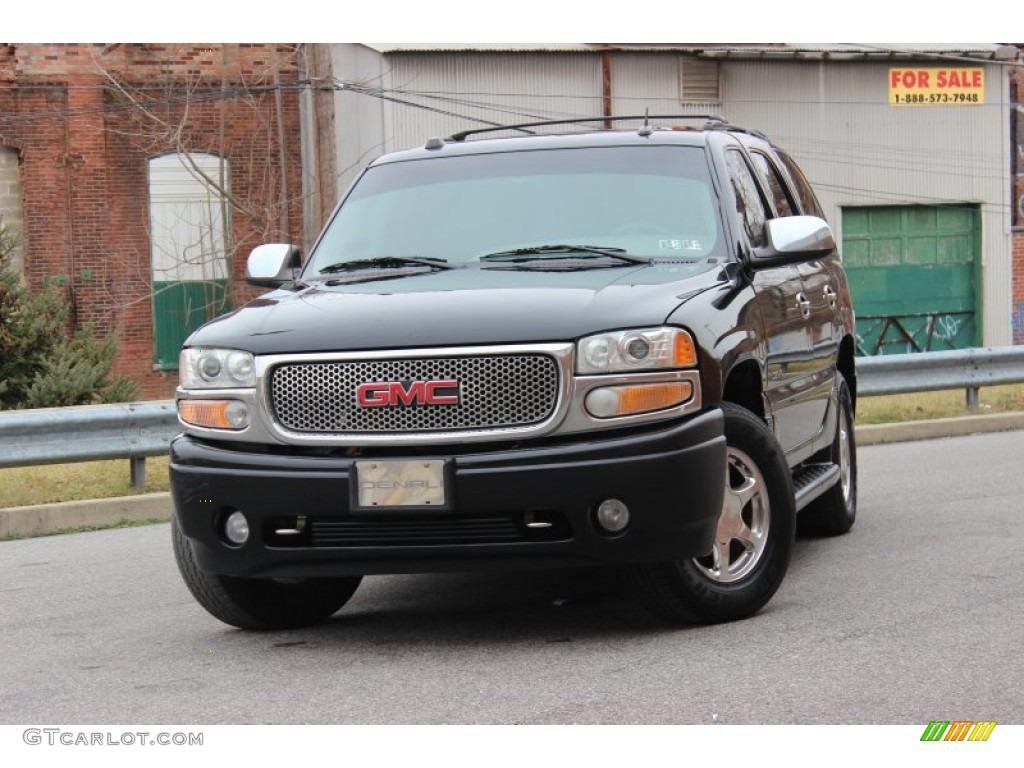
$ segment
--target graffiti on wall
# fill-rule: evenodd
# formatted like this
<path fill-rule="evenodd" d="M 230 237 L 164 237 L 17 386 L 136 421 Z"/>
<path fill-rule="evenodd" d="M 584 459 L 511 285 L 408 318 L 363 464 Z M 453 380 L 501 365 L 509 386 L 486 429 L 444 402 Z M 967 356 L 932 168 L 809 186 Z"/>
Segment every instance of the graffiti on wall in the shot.
<path fill-rule="evenodd" d="M 1013 309 L 1012 319 L 1013 344 L 1024 344 L 1024 301 L 1017 301 Z"/>
<path fill-rule="evenodd" d="M 892 316 L 857 316 L 857 352 L 861 355 L 875 355 L 889 353 L 909 353 L 966 347 L 972 343 L 973 311 L 911 314 Z M 1024 303 L 1019 303 L 1018 307 L 1021 314 L 1021 331 L 1024 335 Z M 1017 331 L 1015 311 L 1015 336 Z"/>

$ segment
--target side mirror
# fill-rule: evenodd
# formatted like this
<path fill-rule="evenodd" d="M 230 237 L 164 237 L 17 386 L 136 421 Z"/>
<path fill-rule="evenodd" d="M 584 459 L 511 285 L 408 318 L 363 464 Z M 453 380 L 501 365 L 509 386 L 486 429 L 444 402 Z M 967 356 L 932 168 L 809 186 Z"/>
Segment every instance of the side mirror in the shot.
<path fill-rule="evenodd" d="M 766 245 L 753 251 L 752 260 L 753 266 L 769 266 L 778 264 L 795 262 L 828 255 L 837 249 L 833 233 L 827 222 L 816 216 L 792 216 L 768 220 L 765 225 Z"/>
<path fill-rule="evenodd" d="M 267 287 L 278 287 L 293 280 L 300 266 L 299 251 L 296 246 L 288 244 L 265 244 L 256 247 L 250 254 L 247 261 L 246 274 L 246 282 L 254 286 Z"/>

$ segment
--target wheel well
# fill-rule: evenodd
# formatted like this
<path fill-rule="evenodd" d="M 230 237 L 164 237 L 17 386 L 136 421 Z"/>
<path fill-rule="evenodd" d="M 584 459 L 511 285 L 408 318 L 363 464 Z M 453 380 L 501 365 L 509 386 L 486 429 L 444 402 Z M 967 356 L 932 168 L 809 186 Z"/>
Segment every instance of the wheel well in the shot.
<path fill-rule="evenodd" d="M 762 421 L 766 421 L 760 368 L 756 361 L 749 360 L 739 364 L 730 370 L 723 392 L 723 400 L 740 406 L 756 414 Z"/>
<path fill-rule="evenodd" d="M 857 397 L 857 387 L 856 376 L 854 339 L 850 336 L 845 336 L 840 344 L 837 360 L 837 368 L 846 381 L 850 391 L 854 412 L 856 411 Z"/>

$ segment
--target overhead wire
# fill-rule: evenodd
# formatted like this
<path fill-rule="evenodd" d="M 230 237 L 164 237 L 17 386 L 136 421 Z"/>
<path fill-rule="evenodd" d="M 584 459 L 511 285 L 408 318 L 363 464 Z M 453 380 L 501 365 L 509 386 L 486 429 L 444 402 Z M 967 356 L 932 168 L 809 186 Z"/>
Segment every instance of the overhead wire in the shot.
<path fill-rule="evenodd" d="M 470 113 L 475 110 L 529 120 L 562 119 L 570 121 L 579 115 L 542 107 L 509 104 L 496 99 L 522 98 L 532 100 L 565 99 L 568 95 L 488 91 L 435 91 L 389 88 L 340 79 L 324 84 L 310 80 L 299 80 L 288 83 L 221 86 L 216 84 L 175 86 L 157 82 L 135 83 L 125 89 L 138 98 L 138 102 L 108 103 L 84 107 L 38 110 L 0 115 L 0 125 L 53 117 L 71 118 L 132 112 L 142 106 L 151 111 L 183 105 L 270 94 L 277 90 L 300 91 L 312 88 L 348 92 L 462 121 L 498 127 L 503 123 Z M 1000 154 L 975 152 L 966 158 L 961 152 L 902 146 L 899 150 L 882 143 L 820 140 L 797 136 L 773 135 L 775 143 L 785 147 L 803 160 L 852 168 L 876 168 L 925 174 L 959 175 L 980 180 L 1003 180 L 1003 160 Z M 68 87 L 98 89 L 117 94 L 119 90 L 111 84 L 84 86 L 67 86 L 63 84 L 28 84 L 18 90 L 52 90 L 58 92 Z M 883 194 L 874 190 L 818 183 L 819 186 L 850 192 Z M 888 104 L 875 102 L 830 102 L 830 106 L 845 104 L 888 109 Z M 620 101 L 648 102 L 663 98 L 638 95 L 615 97 Z M 572 94 L 573 99 L 601 101 L 601 95 Z M 815 107 L 821 102 L 801 100 L 786 103 Z M 167 92 L 165 96 L 138 96 L 146 90 Z M 1001 109 L 1014 104 L 993 104 Z M 773 106 L 779 106 L 779 100 L 772 100 Z M 742 104 L 755 104 L 759 101 L 746 101 Z M 989 64 L 991 60 L 985 59 L 978 62 Z"/>

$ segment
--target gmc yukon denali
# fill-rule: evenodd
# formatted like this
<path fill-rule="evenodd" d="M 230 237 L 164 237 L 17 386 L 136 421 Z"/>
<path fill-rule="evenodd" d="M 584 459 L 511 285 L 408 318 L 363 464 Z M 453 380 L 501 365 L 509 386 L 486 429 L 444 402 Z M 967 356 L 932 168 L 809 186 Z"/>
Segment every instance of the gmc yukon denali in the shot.
<path fill-rule="evenodd" d="M 192 333 L 181 352 L 177 408 L 184 432 L 171 443 L 172 543 L 181 574 L 199 604 L 221 621 L 250 630 L 294 627 L 325 620 L 350 599 L 364 575 L 597 565 L 614 566 L 645 606 L 671 623 L 710 623 L 739 619 L 757 612 L 779 588 L 788 567 L 797 526 L 829 535 L 848 531 L 856 513 L 854 314 L 834 236 L 807 181 L 791 158 L 759 134 L 710 117 L 686 128 L 683 118 L 632 119 L 631 128 L 597 129 L 534 123 L 505 127 L 505 138 L 474 130 L 381 157 L 361 172 L 305 258 L 290 244 L 262 244 L 249 255 L 246 280 L 271 291 Z"/>

